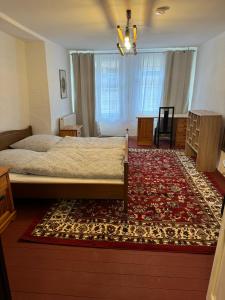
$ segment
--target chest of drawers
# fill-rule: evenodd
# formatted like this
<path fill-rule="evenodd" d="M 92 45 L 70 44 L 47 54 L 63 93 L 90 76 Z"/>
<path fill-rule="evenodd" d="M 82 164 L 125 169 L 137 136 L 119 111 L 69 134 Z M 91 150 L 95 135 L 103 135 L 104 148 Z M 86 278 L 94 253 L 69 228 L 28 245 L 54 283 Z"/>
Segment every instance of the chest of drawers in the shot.
<path fill-rule="evenodd" d="M 8 224 L 15 216 L 16 212 L 14 208 L 14 206 L 11 189 L 8 172 L 9 171 L 5 168 L 1 168 L 0 166 L 0 234 L 6 228 Z"/>
<path fill-rule="evenodd" d="M 80 137 L 81 135 L 81 131 L 82 125 L 74 125 L 76 126 L 72 126 L 64 127 L 64 128 L 59 130 L 59 136 L 63 137 L 67 136 Z"/>

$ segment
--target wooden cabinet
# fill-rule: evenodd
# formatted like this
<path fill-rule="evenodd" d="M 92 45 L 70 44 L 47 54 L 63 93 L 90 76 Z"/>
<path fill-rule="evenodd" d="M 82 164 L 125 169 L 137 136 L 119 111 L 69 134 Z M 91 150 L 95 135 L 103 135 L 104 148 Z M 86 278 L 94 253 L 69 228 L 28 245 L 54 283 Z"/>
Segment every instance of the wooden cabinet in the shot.
<path fill-rule="evenodd" d="M 15 218 L 15 211 L 13 201 L 8 173 L 8 169 L 0 167 L 0 236 L 4 230 L 10 222 L 12 220 Z M 8 299 L 8 300 L 12 299 L 10 291 L 8 277 L 5 262 L 4 254 L 1 239 L 1 235 L 0 237 L 0 298 L 3 299 Z"/>
<path fill-rule="evenodd" d="M 70 126 L 64 127 L 64 128 L 59 130 L 59 136 L 63 137 L 67 136 L 80 137 L 81 135 L 81 131 L 82 125 L 76 125 L 74 126 Z"/>
<path fill-rule="evenodd" d="M 196 156 L 196 165 L 198 170 L 202 171 L 206 171 L 210 172 L 215 170 L 217 165 L 218 153 L 220 134 L 222 122 L 222 116 L 213 112 L 201 110 L 194 110 L 189 112 L 187 127 L 186 139 L 185 150 L 186 155 L 191 156 Z"/>
<path fill-rule="evenodd" d="M 140 145 L 147 146 L 151 146 L 153 142 L 153 127 L 154 117 L 138 117 L 138 124 L 137 141 L 137 145 L 140 146 Z"/>
<path fill-rule="evenodd" d="M 178 148 L 183 148 L 185 147 L 186 137 L 187 119 L 187 117 L 176 117 L 175 116 L 174 121 L 175 143 L 175 147 Z"/>
<path fill-rule="evenodd" d="M 11 189 L 8 173 L 8 169 L 4 168 L 0 168 L 0 234 L 6 228 L 8 224 L 15 216 L 15 211 L 13 201 Z"/>

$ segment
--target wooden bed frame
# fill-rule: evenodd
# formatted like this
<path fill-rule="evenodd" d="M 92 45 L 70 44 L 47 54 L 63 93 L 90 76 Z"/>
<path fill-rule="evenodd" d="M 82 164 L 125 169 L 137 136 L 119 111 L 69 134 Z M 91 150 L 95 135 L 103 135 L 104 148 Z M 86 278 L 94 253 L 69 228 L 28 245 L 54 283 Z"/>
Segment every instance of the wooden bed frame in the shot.
<path fill-rule="evenodd" d="M 127 212 L 128 186 L 128 132 L 126 135 L 126 142 L 124 164 L 124 184 L 114 184 L 92 183 L 24 183 L 20 183 L 12 182 L 11 185 L 12 189 L 13 197 L 18 198 L 31 198 L 54 199 L 64 198 L 67 199 L 75 198 L 88 199 L 122 199 L 124 202 L 124 212 L 128 213 Z M 0 150 L 7 149 L 13 143 L 31 135 L 32 135 L 32 129 L 30 125 L 28 128 L 21 130 L 17 130 L 2 132 L 0 132 Z"/>

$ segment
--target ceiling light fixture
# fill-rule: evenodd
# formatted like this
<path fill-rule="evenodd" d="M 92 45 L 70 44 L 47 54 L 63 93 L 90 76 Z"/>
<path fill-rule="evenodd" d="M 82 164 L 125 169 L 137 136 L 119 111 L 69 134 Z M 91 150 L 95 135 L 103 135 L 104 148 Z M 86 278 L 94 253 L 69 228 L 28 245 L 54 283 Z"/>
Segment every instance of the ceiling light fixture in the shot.
<path fill-rule="evenodd" d="M 158 7 L 156 10 L 155 14 L 158 15 L 162 15 L 166 13 L 170 8 L 169 6 L 160 6 L 162 7 Z"/>
<path fill-rule="evenodd" d="M 122 26 L 117 25 L 118 40 L 120 40 L 117 43 L 117 47 L 121 55 L 123 56 L 126 54 L 137 54 L 136 46 L 137 36 L 137 27 L 136 25 L 130 26 L 131 13 L 131 9 L 126 11 L 127 15 L 127 23 L 125 28 L 120 27 Z M 131 33 L 131 28 L 133 33 L 132 35 Z M 123 32 L 124 29 L 124 34 Z M 121 45 L 120 43 L 121 41 Z"/>

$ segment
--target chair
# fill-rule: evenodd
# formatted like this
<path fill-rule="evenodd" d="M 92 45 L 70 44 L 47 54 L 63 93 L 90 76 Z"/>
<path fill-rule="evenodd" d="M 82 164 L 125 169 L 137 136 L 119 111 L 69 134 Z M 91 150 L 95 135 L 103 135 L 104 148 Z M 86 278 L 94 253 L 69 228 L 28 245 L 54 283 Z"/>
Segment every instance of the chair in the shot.
<path fill-rule="evenodd" d="M 154 141 L 158 149 L 159 145 L 159 143 L 161 136 L 165 141 L 165 139 L 169 140 L 170 144 L 170 148 L 172 147 L 173 143 L 173 132 L 174 112 L 174 107 L 160 107 L 159 110 L 158 120 L 157 125 L 155 129 L 155 132 Z"/>

